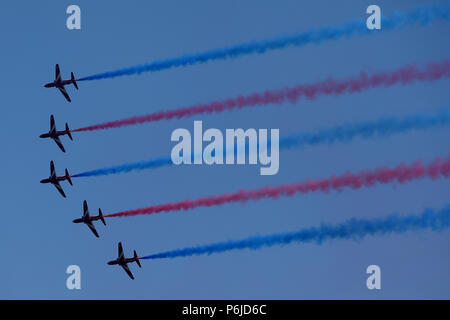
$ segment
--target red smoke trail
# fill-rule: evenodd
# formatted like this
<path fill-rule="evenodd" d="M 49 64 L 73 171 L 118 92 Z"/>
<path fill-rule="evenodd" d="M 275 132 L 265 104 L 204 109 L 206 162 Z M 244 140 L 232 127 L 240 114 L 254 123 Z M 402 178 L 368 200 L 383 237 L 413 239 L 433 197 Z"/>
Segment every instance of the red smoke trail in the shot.
<path fill-rule="evenodd" d="M 168 120 L 174 118 L 181 118 L 205 113 L 222 112 L 226 110 L 231 110 L 260 105 L 261 106 L 272 104 L 281 104 L 287 101 L 291 103 L 295 103 L 302 97 L 313 99 L 320 95 L 333 95 L 358 92 L 372 88 L 383 86 L 388 87 L 399 83 L 404 84 L 408 84 L 414 81 L 434 81 L 446 77 L 450 77 L 450 61 L 446 60 L 436 63 L 431 63 L 421 70 L 414 66 L 405 66 L 393 71 L 379 72 L 369 75 L 362 71 L 359 76 L 343 80 L 337 80 L 330 78 L 324 81 L 277 90 L 268 91 L 229 99 L 172 110 L 158 112 L 90 126 L 73 130 L 71 132 L 89 131 L 119 127 L 163 120 Z"/>
<path fill-rule="evenodd" d="M 259 189 L 251 190 L 242 190 L 235 193 L 219 195 L 215 195 L 202 198 L 158 205 L 106 215 L 105 217 L 119 217 L 173 211 L 193 209 L 197 207 L 206 206 L 206 207 L 218 205 L 231 202 L 237 202 L 249 200 L 256 200 L 264 198 L 273 198 L 277 199 L 281 196 L 292 196 L 298 193 L 303 194 L 316 191 L 327 192 L 331 190 L 336 190 L 341 191 L 342 188 L 347 187 L 354 189 L 358 189 L 362 187 L 372 187 L 379 183 L 383 184 L 397 181 L 400 183 L 405 183 L 414 180 L 429 177 L 427 178 L 436 179 L 441 176 L 447 178 L 450 176 L 450 155 L 445 159 L 437 158 L 428 165 L 424 165 L 420 160 L 409 166 L 403 163 L 394 168 L 379 168 L 371 170 L 365 170 L 355 174 L 348 172 L 340 176 L 333 175 L 329 178 L 318 180 L 307 180 L 306 182 L 287 184 L 279 186 L 267 186 Z"/>

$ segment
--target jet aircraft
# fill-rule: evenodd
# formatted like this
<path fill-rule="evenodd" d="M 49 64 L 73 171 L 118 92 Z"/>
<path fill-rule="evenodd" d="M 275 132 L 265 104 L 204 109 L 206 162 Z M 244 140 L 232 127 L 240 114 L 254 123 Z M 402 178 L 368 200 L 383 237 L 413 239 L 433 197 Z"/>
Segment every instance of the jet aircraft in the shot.
<path fill-rule="evenodd" d="M 40 138 L 49 138 L 53 139 L 60 149 L 64 152 L 66 152 L 64 147 L 59 137 L 64 135 L 68 135 L 68 136 L 73 142 L 73 139 L 69 128 L 67 123 L 66 122 L 65 128 L 66 129 L 61 131 L 56 130 L 55 122 L 54 117 L 55 116 L 51 115 L 50 120 L 50 128 L 49 132 L 40 135 Z"/>
<path fill-rule="evenodd" d="M 83 207 L 83 216 L 80 218 L 73 220 L 73 223 L 83 223 L 87 225 L 97 238 L 99 236 L 92 222 L 94 221 L 101 220 L 106 227 L 106 221 L 105 223 L 104 217 L 100 208 L 99 209 L 99 215 L 97 216 L 90 216 L 89 210 L 88 207 L 87 202 L 88 201 L 84 200 Z"/>
<path fill-rule="evenodd" d="M 74 76 L 73 72 L 71 72 L 71 79 L 67 80 L 63 80 L 61 77 L 60 69 L 58 64 L 56 64 L 55 69 L 55 80 L 52 82 L 45 84 L 44 87 L 49 88 L 54 87 L 58 88 L 67 100 L 67 101 L 71 102 L 71 100 L 65 88 L 66 84 L 67 85 L 73 84 L 77 90 L 79 89 Z"/>
<path fill-rule="evenodd" d="M 50 163 L 50 174 L 49 178 L 41 180 L 40 182 L 44 184 L 49 183 L 53 184 L 64 198 L 66 198 L 66 196 L 59 182 L 62 181 L 66 180 L 73 186 L 70 176 L 66 167 L 65 171 L 65 175 L 63 176 L 57 176 L 55 170 L 54 163 L 52 160 Z"/>
<path fill-rule="evenodd" d="M 118 258 L 114 260 L 107 262 L 108 265 L 120 265 L 125 271 L 129 276 L 131 279 L 135 279 L 129 268 L 127 264 L 129 263 L 136 262 L 140 268 L 141 266 L 139 259 L 135 250 L 134 249 L 134 254 L 133 258 L 125 258 L 123 253 L 123 249 L 120 241 L 118 244 Z"/>

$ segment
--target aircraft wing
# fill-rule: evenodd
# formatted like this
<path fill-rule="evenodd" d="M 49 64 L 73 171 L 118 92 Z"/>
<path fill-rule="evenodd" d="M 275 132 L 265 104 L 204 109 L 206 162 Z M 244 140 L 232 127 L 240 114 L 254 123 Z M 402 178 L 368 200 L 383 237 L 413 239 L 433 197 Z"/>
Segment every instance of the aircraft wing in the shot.
<path fill-rule="evenodd" d="M 55 80 L 59 80 L 61 78 L 59 65 L 57 64 L 56 63 L 55 70 Z"/>
<path fill-rule="evenodd" d="M 64 146 L 63 146 L 61 141 L 60 141 L 59 137 L 57 137 L 53 138 L 53 139 L 60 149 L 64 152 L 66 152 Z"/>
<path fill-rule="evenodd" d="M 50 132 L 56 131 L 54 116 L 52 115 L 51 114 L 50 121 Z"/>
<path fill-rule="evenodd" d="M 56 176 L 55 169 L 53 161 L 51 161 L 50 164 L 50 176 L 55 176 L 55 174 Z"/>
<path fill-rule="evenodd" d="M 124 264 L 126 265 L 121 265 L 122 267 L 129 276 L 130 278 L 134 280 L 134 277 L 129 268 L 128 265 Z"/>
<path fill-rule="evenodd" d="M 65 199 L 66 197 L 66 196 L 62 188 L 59 183 L 60 182 L 56 182 L 54 185 L 56 188 Z"/>
<path fill-rule="evenodd" d="M 123 250 L 121 242 L 119 242 L 118 247 L 118 258 L 124 257 L 123 256 Z"/>
<path fill-rule="evenodd" d="M 89 211 L 86 199 L 83 203 L 83 215 L 84 217 L 88 217 L 89 215 Z"/>
<path fill-rule="evenodd" d="M 87 224 L 87 225 L 94 234 L 96 237 L 100 237 L 99 236 L 94 226 L 91 221 L 85 223 Z"/>
<path fill-rule="evenodd" d="M 64 96 L 70 103 L 71 101 L 71 100 L 67 92 L 64 87 L 58 87 L 58 88 Z"/>

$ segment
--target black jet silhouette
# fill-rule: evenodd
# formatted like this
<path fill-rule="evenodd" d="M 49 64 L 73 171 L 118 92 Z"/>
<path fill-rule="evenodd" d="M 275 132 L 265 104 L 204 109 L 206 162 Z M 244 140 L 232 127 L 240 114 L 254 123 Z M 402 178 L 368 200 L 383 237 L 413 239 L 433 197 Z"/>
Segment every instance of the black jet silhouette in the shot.
<path fill-rule="evenodd" d="M 71 185 L 73 186 L 69 173 L 66 167 L 65 171 L 65 175 L 63 176 L 57 176 L 55 170 L 54 163 L 52 160 L 50 163 L 50 174 L 49 178 L 41 180 L 40 182 L 44 184 L 49 183 L 53 184 L 64 198 L 66 198 L 66 196 L 62 188 L 59 183 L 61 181 L 67 180 L 70 184 Z"/>
<path fill-rule="evenodd" d="M 53 139 L 60 149 L 65 153 L 65 149 L 61 142 L 59 138 L 59 136 L 68 135 L 71 140 L 73 141 L 73 139 L 68 125 L 66 122 L 65 129 L 66 130 L 59 130 L 61 131 L 56 130 L 55 122 L 54 117 L 55 116 L 51 115 L 50 120 L 50 128 L 49 132 L 40 135 L 40 138 L 49 138 Z"/>
<path fill-rule="evenodd" d="M 49 88 L 54 87 L 58 88 L 67 100 L 67 101 L 71 102 L 71 100 L 66 90 L 65 89 L 65 85 L 68 85 L 73 84 L 77 90 L 79 89 L 76 82 L 73 72 L 71 72 L 71 79 L 69 80 L 62 80 L 60 72 L 59 66 L 60 65 L 56 64 L 55 71 L 55 80 L 52 82 L 45 84 L 44 87 Z"/>
<path fill-rule="evenodd" d="M 134 249 L 134 254 L 133 258 L 125 258 L 123 253 L 123 249 L 120 241 L 118 244 L 118 258 L 114 260 L 107 262 L 108 265 L 120 265 L 125 271 L 129 276 L 131 279 L 135 279 L 129 268 L 127 264 L 129 263 L 136 262 L 140 268 L 141 266 L 139 259 L 135 250 Z"/>
<path fill-rule="evenodd" d="M 87 225 L 97 238 L 99 236 L 92 222 L 94 221 L 101 220 L 106 227 L 106 221 L 105 223 L 104 217 L 100 208 L 99 209 L 99 215 L 97 216 L 90 216 L 88 207 L 87 202 L 88 201 L 84 200 L 83 207 L 83 217 L 73 220 L 73 223 L 83 223 Z"/>

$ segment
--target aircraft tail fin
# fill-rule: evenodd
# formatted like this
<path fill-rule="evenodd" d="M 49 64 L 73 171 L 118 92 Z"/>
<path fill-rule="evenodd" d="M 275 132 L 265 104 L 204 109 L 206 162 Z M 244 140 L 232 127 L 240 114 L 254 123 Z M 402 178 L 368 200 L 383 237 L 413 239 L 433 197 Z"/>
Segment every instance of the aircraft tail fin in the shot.
<path fill-rule="evenodd" d="M 136 263 L 137 263 L 140 268 L 142 267 L 140 263 L 139 258 L 135 250 L 134 251 L 134 259 Z"/>
<path fill-rule="evenodd" d="M 74 76 L 73 72 L 71 72 L 71 80 L 73 84 L 77 90 L 79 89 L 77 84 L 76 81 L 75 77 Z"/>
<path fill-rule="evenodd" d="M 72 187 L 73 185 L 73 183 L 72 183 L 67 167 L 65 170 L 65 176 L 68 181 L 69 182 Z"/>
<path fill-rule="evenodd" d="M 73 141 L 73 140 L 69 127 L 67 122 L 65 127 L 66 131 L 66 132 L 70 139 Z"/>
<path fill-rule="evenodd" d="M 104 217 L 100 208 L 99 209 L 99 216 L 103 224 L 106 226 L 106 223 Z"/>

